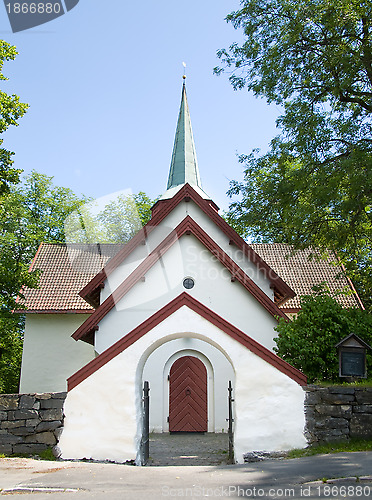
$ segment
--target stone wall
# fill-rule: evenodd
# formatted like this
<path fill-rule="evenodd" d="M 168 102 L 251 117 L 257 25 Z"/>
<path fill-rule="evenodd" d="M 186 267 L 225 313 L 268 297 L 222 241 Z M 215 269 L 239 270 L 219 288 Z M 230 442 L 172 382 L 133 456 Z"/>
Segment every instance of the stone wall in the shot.
<path fill-rule="evenodd" d="M 60 435 L 63 428 L 63 406 L 66 396 L 65 392 L 59 393 L 23 394 L 0 395 L 0 453 L 8 454 L 31 454 L 40 452 L 57 444 Z"/>
<path fill-rule="evenodd" d="M 372 388 L 367 388 L 345 387 L 340 386 L 326 387 L 307 386 L 305 389 L 306 393 L 305 404 L 306 426 L 306 434 L 309 444 L 343 440 L 351 438 L 357 438 L 372 439 Z"/>
<path fill-rule="evenodd" d="M 63 428 L 63 407 L 66 396 L 65 392 L 58 393 L 0 395 L 0 453 L 8 454 L 29 454 L 38 453 L 48 448 L 56 446 Z M 309 444 L 343 440 L 351 438 L 359 438 L 372 439 L 372 388 L 341 387 L 341 386 L 325 387 L 308 386 L 303 389 L 306 391 L 305 404 L 306 426 L 305 433 Z"/>

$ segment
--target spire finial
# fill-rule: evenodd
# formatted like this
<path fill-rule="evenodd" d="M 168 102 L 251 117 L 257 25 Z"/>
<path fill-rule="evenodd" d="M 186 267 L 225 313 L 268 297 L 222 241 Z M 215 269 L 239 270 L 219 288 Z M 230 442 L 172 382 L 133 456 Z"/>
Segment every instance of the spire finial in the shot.
<path fill-rule="evenodd" d="M 182 64 L 184 68 L 183 79 L 185 84 L 186 76 L 186 64 L 184 61 Z"/>

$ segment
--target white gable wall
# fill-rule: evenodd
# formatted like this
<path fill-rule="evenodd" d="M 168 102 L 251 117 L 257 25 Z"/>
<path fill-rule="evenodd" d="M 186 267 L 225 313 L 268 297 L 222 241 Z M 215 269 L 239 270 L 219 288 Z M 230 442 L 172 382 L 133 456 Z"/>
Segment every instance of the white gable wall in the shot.
<path fill-rule="evenodd" d="M 231 282 L 231 276 L 228 270 L 192 235 L 183 235 L 147 273 L 145 282 L 139 281 L 99 323 L 99 329 L 95 336 L 95 348 L 97 352 L 101 353 L 185 290 L 182 284 L 185 277 L 192 277 L 195 281 L 195 286 L 187 292 L 209 308 L 269 349 L 273 348 L 275 335 L 274 328 L 277 322 L 238 281 Z"/>
<path fill-rule="evenodd" d="M 220 351 L 231 364 L 235 372 L 234 393 L 234 411 L 235 425 L 234 440 L 236 460 L 242 464 L 244 452 L 253 451 L 277 451 L 306 446 L 303 430 L 305 421 L 303 407 L 304 391 L 296 382 L 251 352 L 218 328 L 187 307 L 183 306 L 69 392 L 65 404 L 65 427 L 59 444 L 62 452 L 62 458 L 68 459 L 91 458 L 99 460 L 109 459 L 121 462 L 134 459 L 138 453 L 141 436 L 141 400 L 145 365 L 151 354 L 168 342 L 180 339 L 184 342 L 195 339 L 209 344 Z M 159 365 L 159 370 L 163 371 L 165 367 Z"/>
<path fill-rule="evenodd" d="M 67 390 L 66 379 L 95 357 L 94 347 L 83 342 L 77 342 L 71 338 L 72 333 L 90 316 L 85 314 L 26 314 L 26 320 L 23 349 L 20 389 L 20 393 L 62 392 Z"/>
<path fill-rule="evenodd" d="M 182 222 L 187 215 L 191 216 L 194 221 L 221 247 L 224 252 L 232 258 L 261 289 L 273 300 L 274 298 L 273 291 L 270 287 L 270 276 L 266 276 L 264 272 L 258 270 L 256 265 L 251 262 L 236 246 L 229 244 L 229 239 L 217 225 L 192 201 L 186 202 L 182 201 L 177 206 L 149 235 L 146 241 L 146 245 L 139 245 L 105 281 L 105 286 L 101 293 L 101 304 L 122 282 L 164 239 L 169 234 Z M 167 269 L 167 273 L 171 274 L 172 270 Z"/>

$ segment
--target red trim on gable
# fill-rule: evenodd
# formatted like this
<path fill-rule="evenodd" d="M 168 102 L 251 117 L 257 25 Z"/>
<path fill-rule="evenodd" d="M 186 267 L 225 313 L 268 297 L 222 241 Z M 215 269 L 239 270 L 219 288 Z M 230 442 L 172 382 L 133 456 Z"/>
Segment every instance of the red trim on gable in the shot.
<path fill-rule="evenodd" d="M 236 341 L 292 379 L 300 385 L 307 385 L 307 377 L 301 372 L 231 324 L 191 296 L 184 291 L 177 297 L 149 318 L 86 365 L 68 379 L 68 391 L 71 390 L 107 363 L 134 343 L 180 308 L 185 305 L 223 331 Z"/>
<path fill-rule="evenodd" d="M 228 224 L 218 213 L 215 208 L 211 206 L 210 201 L 202 198 L 189 184 L 185 184 L 174 197 L 168 200 L 159 200 L 154 206 L 154 216 L 108 263 L 105 268 L 92 279 L 81 291 L 79 295 L 84 298 L 94 292 L 99 284 L 103 283 L 105 280 L 123 261 L 170 212 L 182 201 L 186 198 L 193 200 L 199 207 L 226 235 L 261 271 L 265 272 L 275 287 L 283 297 L 285 299 L 295 296 L 295 293 L 274 271 Z"/>
<path fill-rule="evenodd" d="M 168 250 L 178 239 L 186 233 L 192 233 L 229 271 L 234 278 L 241 283 L 250 294 L 274 317 L 278 316 L 288 320 L 287 316 L 278 307 L 258 286 L 214 241 L 190 216 L 186 216 L 182 221 L 148 256 L 118 287 L 72 335 L 75 340 L 84 339 L 103 318 L 146 273 Z"/>

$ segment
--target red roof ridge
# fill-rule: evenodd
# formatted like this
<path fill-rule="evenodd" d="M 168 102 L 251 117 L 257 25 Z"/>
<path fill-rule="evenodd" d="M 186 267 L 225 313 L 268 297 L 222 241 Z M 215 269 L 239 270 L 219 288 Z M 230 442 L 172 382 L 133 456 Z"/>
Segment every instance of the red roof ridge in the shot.
<path fill-rule="evenodd" d="M 130 346 L 173 313 L 185 305 L 195 312 L 239 342 L 248 349 L 289 377 L 300 385 L 306 385 L 308 379 L 303 373 L 243 332 L 187 293 L 183 292 L 151 316 L 107 349 L 78 371 L 67 380 L 68 384 L 68 390 L 71 390 L 123 351 Z"/>

